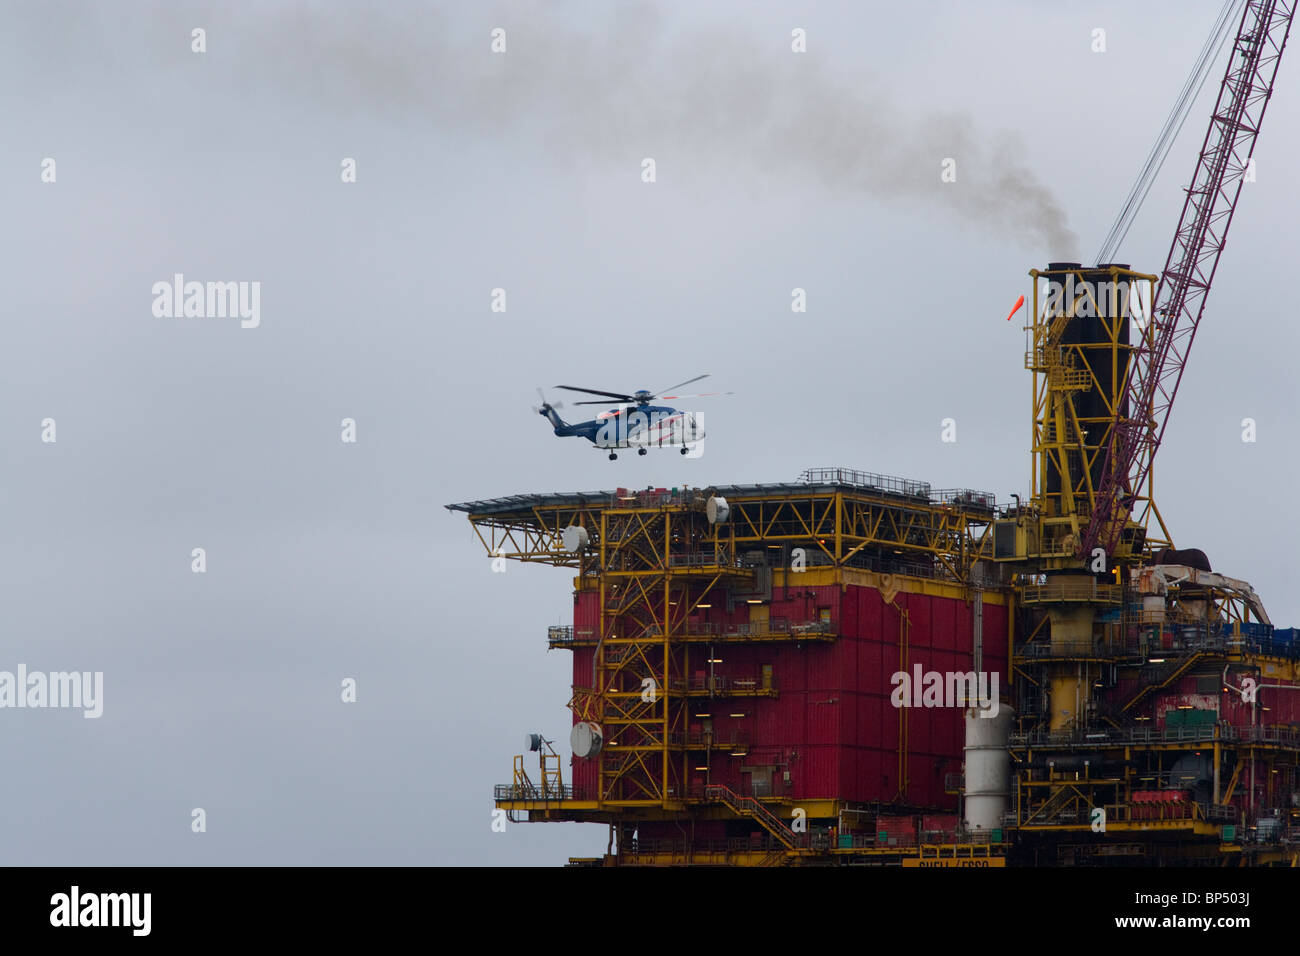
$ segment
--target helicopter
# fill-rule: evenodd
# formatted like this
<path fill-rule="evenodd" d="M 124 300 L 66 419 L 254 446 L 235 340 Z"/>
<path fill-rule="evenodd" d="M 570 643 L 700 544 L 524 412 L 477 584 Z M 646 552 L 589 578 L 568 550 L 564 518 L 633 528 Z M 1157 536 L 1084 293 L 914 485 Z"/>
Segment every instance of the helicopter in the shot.
<path fill-rule="evenodd" d="M 636 447 L 639 455 L 647 455 L 647 448 L 680 445 L 680 454 L 687 455 L 692 445 L 704 438 L 704 431 L 697 415 L 670 407 L 649 404 L 654 401 L 705 397 L 732 393 L 703 393 L 691 395 L 661 394 L 642 389 L 628 394 L 558 384 L 555 388 L 605 397 L 600 400 L 575 402 L 576 405 L 604 405 L 612 398 L 625 404 L 600 413 L 590 421 L 567 423 L 557 414 L 563 403 L 549 403 L 539 387 L 538 392 L 542 404 L 533 410 L 548 419 L 557 437 L 580 437 L 591 441 L 596 448 L 609 449 L 609 460 L 617 460 L 616 449 Z M 707 373 L 658 391 L 665 393 L 708 377 Z"/>

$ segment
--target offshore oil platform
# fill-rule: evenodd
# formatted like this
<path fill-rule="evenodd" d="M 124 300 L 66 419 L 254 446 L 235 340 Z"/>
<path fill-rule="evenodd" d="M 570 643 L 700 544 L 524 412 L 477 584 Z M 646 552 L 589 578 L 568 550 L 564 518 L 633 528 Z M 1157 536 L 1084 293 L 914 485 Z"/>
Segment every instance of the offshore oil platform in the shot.
<path fill-rule="evenodd" d="M 1201 550 L 1175 547 L 1152 495 L 1152 467 L 1233 216 L 1295 7 L 1261 0 L 1244 3 L 1219 96 L 1164 271 L 1150 276 L 1100 256 L 1095 267 L 1059 261 L 1033 271 L 1024 363 L 1033 378 L 1032 481 L 1024 498 L 1000 504 L 992 494 L 837 468 L 816 468 L 783 483 L 524 495 L 448 505 L 466 515 L 489 555 L 568 568 L 573 572 L 573 624 L 548 628 L 547 646 L 572 652 L 570 760 L 535 733 L 493 798 L 512 820 L 593 822 L 609 825 L 608 852 L 572 865 L 858 865 L 924 867 L 1163 865 L 1300 865 L 1300 644 L 1294 629 L 1275 628 L 1250 584 L 1216 570 Z"/>

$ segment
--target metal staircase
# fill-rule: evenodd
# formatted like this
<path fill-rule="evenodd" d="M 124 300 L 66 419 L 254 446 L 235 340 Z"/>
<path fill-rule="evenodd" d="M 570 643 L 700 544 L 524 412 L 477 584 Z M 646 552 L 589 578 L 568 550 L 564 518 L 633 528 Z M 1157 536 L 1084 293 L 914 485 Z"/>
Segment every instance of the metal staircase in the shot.
<path fill-rule="evenodd" d="M 1152 677 L 1121 709 L 1121 714 L 1129 711 L 1150 694 L 1169 685 L 1183 675 L 1197 662 L 1207 656 L 1204 652 L 1199 651 L 1188 655 L 1183 659 L 1170 661 L 1164 665 L 1159 665 Z"/>
<path fill-rule="evenodd" d="M 778 841 L 790 851 L 796 848 L 797 836 L 784 822 L 753 797 L 741 796 L 723 785 L 710 785 L 705 788 L 705 798 L 719 801 L 739 815 L 752 817 Z"/>

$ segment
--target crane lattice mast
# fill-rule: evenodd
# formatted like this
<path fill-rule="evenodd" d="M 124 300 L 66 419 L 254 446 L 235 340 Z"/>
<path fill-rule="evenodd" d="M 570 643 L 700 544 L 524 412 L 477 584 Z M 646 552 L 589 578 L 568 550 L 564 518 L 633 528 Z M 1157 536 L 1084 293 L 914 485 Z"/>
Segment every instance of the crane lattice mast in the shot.
<path fill-rule="evenodd" d="M 1129 360 L 1124 394 L 1129 406 L 1127 416 L 1118 410 L 1093 511 L 1080 539 L 1080 555 L 1087 556 L 1100 546 L 1112 555 L 1132 507 L 1150 480 L 1153 458 L 1158 450 L 1243 186 L 1293 18 L 1297 0 L 1248 0 L 1244 7 L 1215 106 L 1162 275 L 1154 305 Z"/>

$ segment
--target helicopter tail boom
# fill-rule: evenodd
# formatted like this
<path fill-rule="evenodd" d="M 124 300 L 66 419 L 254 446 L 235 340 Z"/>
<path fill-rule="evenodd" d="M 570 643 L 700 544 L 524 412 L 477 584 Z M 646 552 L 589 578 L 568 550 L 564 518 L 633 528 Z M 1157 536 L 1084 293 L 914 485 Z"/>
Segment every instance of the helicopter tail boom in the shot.
<path fill-rule="evenodd" d="M 558 436 L 568 434 L 569 425 L 561 418 L 555 408 L 548 404 L 543 404 L 538 410 L 539 414 L 545 417 L 552 426 L 555 434 Z"/>

